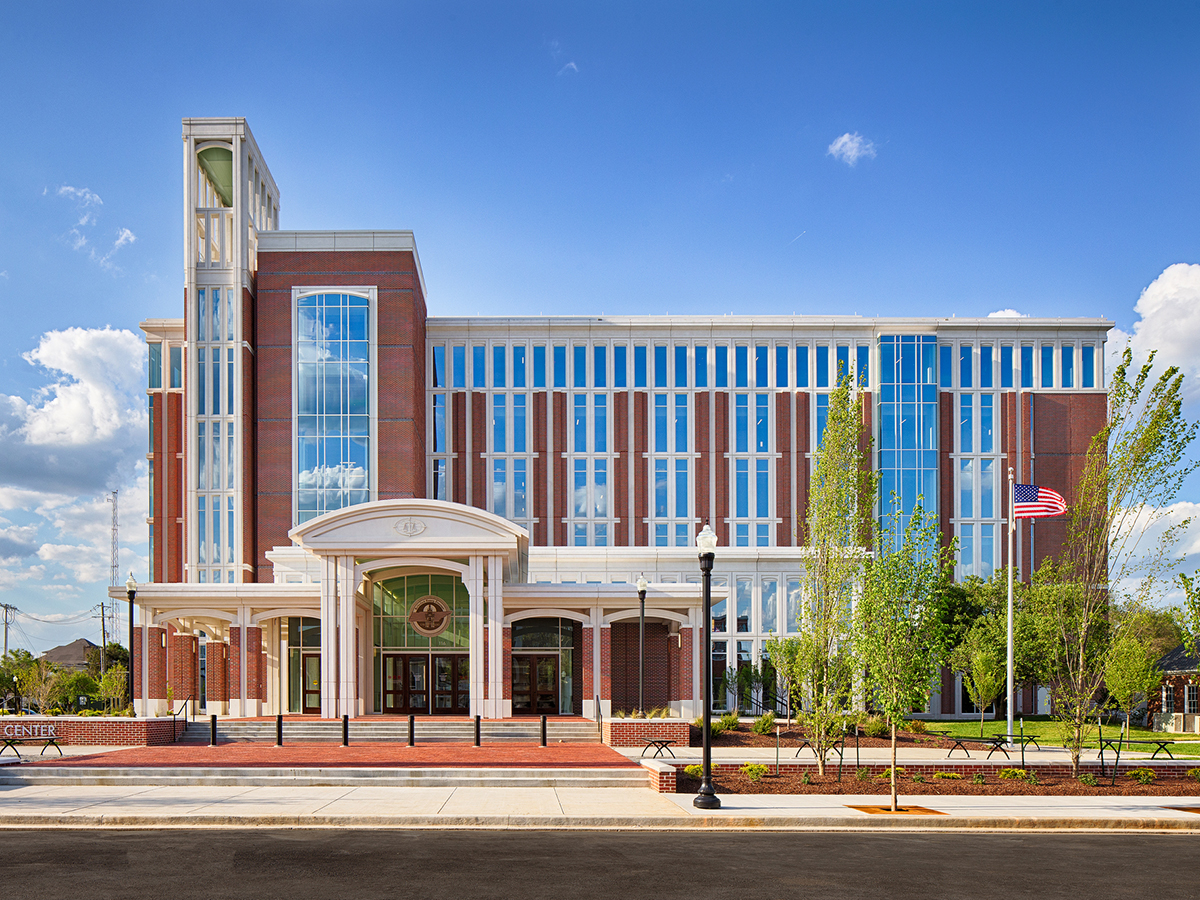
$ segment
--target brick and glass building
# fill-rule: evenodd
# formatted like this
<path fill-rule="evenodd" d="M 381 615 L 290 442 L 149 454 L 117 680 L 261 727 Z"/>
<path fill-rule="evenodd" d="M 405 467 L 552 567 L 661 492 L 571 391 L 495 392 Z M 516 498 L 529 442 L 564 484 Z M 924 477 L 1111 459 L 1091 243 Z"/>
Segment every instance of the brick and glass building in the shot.
<path fill-rule="evenodd" d="M 958 577 L 986 576 L 1005 563 L 1006 473 L 1072 494 L 1089 440 L 1104 421 L 1104 319 L 1025 318 L 867 318 L 855 316 L 431 317 L 415 237 L 410 231 L 280 231 L 280 193 L 243 118 L 183 120 L 185 247 L 184 317 L 142 323 L 149 349 L 151 580 L 138 588 L 134 676 L 138 714 L 163 709 L 168 685 L 177 701 L 192 695 L 211 713 L 584 715 L 637 707 L 638 577 L 648 579 L 645 705 L 696 716 L 703 677 L 759 660 L 769 635 L 794 632 L 800 609 L 798 515 L 806 508 L 815 450 L 838 372 L 849 372 L 864 401 L 864 427 L 885 493 L 939 511 L 943 536 L 959 539 Z M 718 535 L 711 661 L 701 659 L 702 597 L 694 538 L 707 521 Z M 1023 573 L 1056 551 L 1064 535 L 1060 520 L 1019 528 L 1017 563 Z M 934 697 L 932 713 L 964 713 L 962 693 L 951 677 Z"/>

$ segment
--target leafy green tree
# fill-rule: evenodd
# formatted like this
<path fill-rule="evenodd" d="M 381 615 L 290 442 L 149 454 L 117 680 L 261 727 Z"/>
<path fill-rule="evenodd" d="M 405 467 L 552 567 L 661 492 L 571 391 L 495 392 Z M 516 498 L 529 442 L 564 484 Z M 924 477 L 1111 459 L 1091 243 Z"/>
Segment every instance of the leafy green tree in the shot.
<path fill-rule="evenodd" d="M 65 710 L 76 711 L 80 709 L 80 697 L 90 698 L 98 693 L 98 685 L 96 680 L 85 671 L 75 671 L 71 672 L 63 672 L 56 682 L 50 701 L 51 705 Z"/>
<path fill-rule="evenodd" d="M 867 685 L 872 702 L 889 721 L 891 736 L 891 800 L 893 812 L 897 809 L 896 738 L 898 725 L 915 709 L 927 706 L 935 674 L 944 654 L 945 637 L 938 614 L 938 588 L 952 562 L 953 549 L 940 549 L 936 514 L 926 514 L 918 504 L 900 532 L 898 526 L 899 515 L 889 515 L 877 541 L 875 555 L 865 563 L 861 592 L 854 613 L 854 644 L 865 668 Z"/>
<path fill-rule="evenodd" d="M 1007 684 L 1007 621 L 994 614 L 984 616 L 978 619 L 951 653 L 949 659 L 951 667 L 962 676 L 963 682 L 972 701 L 980 711 L 980 736 L 984 734 L 984 711 L 1005 692 Z"/>
<path fill-rule="evenodd" d="M 110 641 L 105 648 L 106 666 L 118 664 L 128 668 L 129 656 L 128 650 L 120 644 L 114 641 Z M 93 678 L 98 678 L 103 674 L 101 662 L 101 648 L 95 647 L 89 649 L 87 653 L 87 671 Z"/>
<path fill-rule="evenodd" d="M 1174 562 L 1171 552 L 1191 520 L 1162 525 L 1186 477 L 1200 464 L 1187 455 L 1198 428 L 1182 416 L 1183 375 L 1176 366 L 1167 368 L 1157 379 L 1152 379 L 1154 354 L 1131 376 L 1132 355 L 1128 348 L 1110 383 L 1108 418 L 1090 444 L 1067 522 L 1067 537 L 1058 560 L 1045 562 L 1031 580 L 1031 606 L 1042 642 L 1044 678 L 1052 693 L 1054 714 L 1061 724 L 1076 776 L 1083 744 L 1090 735 L 1097 699 L 1102 688 L 1110 638 L 1110 607 L 1113 599 L 1135 599 L 1146 605 L 1158 595 Z"/>
<path fill-rule="evenodd" d="M 99 684 L 99 694 L 106 704 L 106 711 L 113 712 L 122 708 L 127 704 L 128 696 L 128 686 L 127 671 L 125 667 L 119 663 L 110 665 Z"/>
<path fill-rule="evenodd" d="M 852 391 L 849 373 L 839 372 L 838 386 L 830 395 L 824 431 L 820 437 L 806 514 L 802 518 L 802 542 L 806 550 L 801 579 L 803 602 L 790 678 L 798 686 L 804 709 L 799 717 L 807 729 L 820 774 L 824 774 L 825 756 L 843 729 L 843 713 L 850 703 L 856 672 L 852 639 L 852 605 L 857 582 L 861 575 L 872 530 L 871 521 L 878 481 L 869 464 L 870 440 L 864 436 L 862 398 Z"/>
<path fill-rule="evenodd" d="M 800 649 L 800 640 L 795 637 L 781 637 L 773 633 L 764 646 L 765 655 L 769 658 L 777 686 L 788 696 L 788 728 L 792 723 L 791 717 L 793 700 L 798 694 L 800 686 L 797 659 Z"/>
<path fill-rule="evenodd" d="M 35 702 L 39 712 L 47 712 L 51 707 L 52 701 L 63 673 L 59 666 L 41 658 L 33 660 L 32 664 L 17 674 L 22 694 Z"/>
<path fill-rule="evenodd" d="M 22 698 L 27 696 L 26 688 L 30 680 L 28 672 L 36 665 L 36 660 L 28 650 L 14 649 L 0 659 L 0 698 L 12 697 L 14 709 L 19 711 L 22 707 Z"/>
<path fill-rule="evenodd" d="M 1156 664 L 1161 655 L 1155 645 L 1157 618 L 1154 611 L 1133 602 L 1126 604 L 1113 617 L 1114 633 L 1109 645 L 1105 662 L 1104 681 L 1111 700 L 1126 716 L 1126 722 L 1131 722 L 1134 707 L 1157 690 L 1161 683 L 1163 674 Z"/>

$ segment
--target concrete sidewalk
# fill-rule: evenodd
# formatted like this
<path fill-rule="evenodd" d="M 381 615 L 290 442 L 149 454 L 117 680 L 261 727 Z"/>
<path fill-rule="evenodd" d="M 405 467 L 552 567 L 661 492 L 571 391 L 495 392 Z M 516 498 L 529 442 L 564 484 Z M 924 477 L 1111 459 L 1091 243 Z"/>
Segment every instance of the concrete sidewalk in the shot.
<path fill-rule="evenodd" d="M 852 807 L 887 804 L 881 795 L 724 795 L 721 810 L 706 813 L 693 807 L 691 795 L 655 793 L 647 788 L 517 788 L 341 786 L 286 787 L 274 786 L 111 786 L 0 785 L 0 827 L 320 827 L 601 829 L 942 830 L 1121 830 L 1200 831 L 1200 802 L 1194 797 L 902 797 L 900 802 L 924 807 L 930 812 L 914 815 L 871 814 Z"/>

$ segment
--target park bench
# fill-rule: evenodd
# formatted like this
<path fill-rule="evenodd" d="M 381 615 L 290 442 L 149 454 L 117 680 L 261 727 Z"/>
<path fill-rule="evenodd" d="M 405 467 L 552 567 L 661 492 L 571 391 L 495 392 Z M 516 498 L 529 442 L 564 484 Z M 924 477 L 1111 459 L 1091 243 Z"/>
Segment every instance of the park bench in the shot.
<path fill-rule="evenodd" d="M 998 751 L 1004 753 L 1005 757 L 1009 758 L 1005 745 L 1009 740 L 1006 735 L 969 737 L 952 737 L 953 744 L 947 755 L 949 759 L 955 749 L 962 749 L 969 758 L 969 751 L 964 743 L 978 743 L 991 748 L 986 758 L 990 759 L 991 755 Z"/>
<path fill-rule="evenodd" d="M 34 744 L 43 743 L 42 750 L 40 755 L 44 755 L 46 749 L 52 746 L 59 752 L 60 757 L 64 755 L 58 743 L 58 737 L 2 737 L 3 745 L 0 749 L 0 756 L 7 749 L 11 747 L 18 758 L 22 757 L 16 745 Z"/>
<path fill-rule="evenodd" d="M 671 747 L 675 742 L 674 740 L 654 739 L 647 739 L 641 755 L 644 758 L 647 751 L 653 748 L 657 749 L 652 758 L 658 758 L 665 752 L 669 754 L 672 758 L 675 758 Z"/>

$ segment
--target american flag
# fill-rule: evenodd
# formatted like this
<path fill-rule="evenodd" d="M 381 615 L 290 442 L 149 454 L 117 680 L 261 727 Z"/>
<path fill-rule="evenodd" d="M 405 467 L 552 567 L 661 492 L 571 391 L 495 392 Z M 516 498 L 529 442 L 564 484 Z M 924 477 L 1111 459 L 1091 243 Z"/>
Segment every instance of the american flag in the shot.
<path fill-rule="evenodd" d="M 1067 511 L 1067 505 L 1062 495 L 1051 489 L 1035 485 L 1014 484 L 1014 518 L 1032 518 L 1064 515 Z"/>

